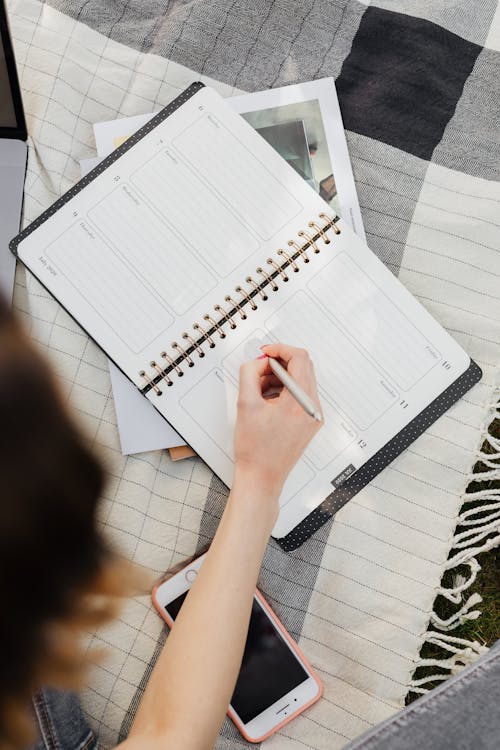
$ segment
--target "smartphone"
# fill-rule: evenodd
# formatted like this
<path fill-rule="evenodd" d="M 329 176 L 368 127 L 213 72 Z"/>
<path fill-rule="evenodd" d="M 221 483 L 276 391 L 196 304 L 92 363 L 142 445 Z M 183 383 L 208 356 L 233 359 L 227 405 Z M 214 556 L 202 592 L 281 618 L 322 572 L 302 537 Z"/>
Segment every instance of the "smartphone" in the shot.
<path fill-rule="evenodd" d="M 255 592 L 248 634 L 241 667 L 235 689 L 227 713 L 247 741 L 261 742 L 320 698 L 322 691 L 322 684 L 298 647 L 260 593 Z M 153 603 L 162 618 L 171 627 L 193 582 L 206 556 L 202 555 L 168 580 L 155 588 L 152 595 Z"/>

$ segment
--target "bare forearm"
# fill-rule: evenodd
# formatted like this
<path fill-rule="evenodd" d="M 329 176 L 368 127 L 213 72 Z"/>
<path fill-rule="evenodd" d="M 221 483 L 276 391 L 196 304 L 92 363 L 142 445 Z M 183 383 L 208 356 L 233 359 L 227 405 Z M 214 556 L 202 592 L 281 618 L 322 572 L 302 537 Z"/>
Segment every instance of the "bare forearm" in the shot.
<path fill-rule="evenodd" d="M 130 737 L 146 734 L 182 743 L 183 748 L 196 750 L 213 747 L 232 694 L 241 662 L 257 578 L 264 553 L 275 518 L 276 497 L 266 497 L 276 492 L 253 486 L 243 477 L 236 480 L 211 548 L 184 604 L 153 673 L 137 714 Z"/>

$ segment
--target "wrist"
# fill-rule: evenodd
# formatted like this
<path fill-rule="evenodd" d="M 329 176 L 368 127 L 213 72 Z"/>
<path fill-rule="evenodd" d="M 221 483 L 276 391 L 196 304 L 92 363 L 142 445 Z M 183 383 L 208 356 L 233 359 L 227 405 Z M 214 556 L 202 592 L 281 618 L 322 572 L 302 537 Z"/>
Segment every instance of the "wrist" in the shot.
<path fill-rule="evenodd" d="M 241 460 L 236 460 L 234 467 L 234 471 L 233 488 L 235 484 L 242 488 L 248 488 L 256 499 L 261 498 L 266 502 L 277 502 L 282 490 L 283 484 L 283 479 L 281 475 L 258 466 L 253 462 L 248 462 Z"/>
<path fill-rule="evenodd" d="M 248 466 L 240 462 L 236 462 L 230 498 L 231 503 L 240 507 L 245 506 L 266 524 L 274 526 L 279 512 L 279 499 L 283 482 L 270 475 L 260 471 L 253 465 Z"/>

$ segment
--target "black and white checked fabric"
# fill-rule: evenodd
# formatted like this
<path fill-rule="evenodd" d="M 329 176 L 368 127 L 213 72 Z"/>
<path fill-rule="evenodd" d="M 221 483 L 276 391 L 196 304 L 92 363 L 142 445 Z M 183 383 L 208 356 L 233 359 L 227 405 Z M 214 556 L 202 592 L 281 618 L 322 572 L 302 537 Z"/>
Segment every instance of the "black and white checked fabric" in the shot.
<path fill-rule="evenodd" d="M 259 583 L 270 603 L 305 650 L 326 686 L 323 700 L 265 744 L 270 748 L 338 748 L 403 705 L 454 536 L 457 518 L 473 464 L 497 396 L 500 337 L 499 145 L 500 13 L 495 0 L 440 2 L 399 0 L 364 3 L 353 0 L 122 0 L 55 0 L 12 0 L 9 5 L 30 131 L 30 150 L 25 209 L 26 224 L 79 179 L 79 159 L 94 155 L 91 123 L 158 109 L 198 76 L 227 95 L 332 75 L 336 81 L 369 246 L 482 366 L 484 379 L 340 511 L 334 523 L 324 526 L 297 551 L 287 554 L 270 542 Z M 19 269 L 14 303 L 53 362 L 71 403 L 108 468 L 110 479 L 102 505 L 101 520 L 111 540 L 136 561 L 158 573 L 212 539 L 227 493 L 199 459 L 173 464 L 161 453 L 124 457 L 120 454 L 107 369 L 104 356 L 36 282 Z M 108 646 L 108 660 L 95 667 L 83 704 L 105 748 L 125 734 L 165 633 L 146 596 L 128 603 L 118 622 L 93 635 L 89 643 Z M 228 720 L 224 726 L 218 749 L 247 746 Z"/>

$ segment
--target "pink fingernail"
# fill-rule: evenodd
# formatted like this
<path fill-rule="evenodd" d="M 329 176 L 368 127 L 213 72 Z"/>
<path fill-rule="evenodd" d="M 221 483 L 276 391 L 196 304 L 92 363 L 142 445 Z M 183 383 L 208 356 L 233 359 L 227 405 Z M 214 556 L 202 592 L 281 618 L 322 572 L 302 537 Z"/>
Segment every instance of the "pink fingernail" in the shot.
<path fill-rule="evenodd" d="M 260 355 L 260 356 L 256 358 L 258 360 L 267 358 L 268 356 L 267 354 L 264 354 Z"/>

